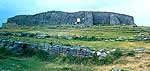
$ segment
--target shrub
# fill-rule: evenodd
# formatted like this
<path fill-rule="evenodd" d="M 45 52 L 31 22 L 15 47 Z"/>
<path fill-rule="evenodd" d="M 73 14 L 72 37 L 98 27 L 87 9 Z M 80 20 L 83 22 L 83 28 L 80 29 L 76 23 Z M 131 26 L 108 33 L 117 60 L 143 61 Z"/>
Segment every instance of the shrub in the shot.
<path fill-rule="evenodd" d="M 92 65 L 98 65 L 109 64 L 113 63 L 114 60 L 120 58 L 122 55 L 122 51 L 121 53 L 120 49 L 116 49 L 116 51 L 111 54 L 107 55 L 105 58 L 101 59 L 100 60 L 96 54 L 93 55 L 93 57 L 86 57 L 74 56 L 59 54 L 51 54 L 43 50 L 31 48 L 26 48 L 22 50 L 23 51 L 16 52 L 21 54 L 19 56 L 31 57 L 35 57 L 39 59 L 39 60 L 52 62 L 55 63 L 62 63 L 77 64 Z M 2 59 L 1 55 L 9 55 L 13 53 L 11 52 L 5 48 L 0 48 L 0 56 Z M 129 55 L 131 55 L 130 52 Z"/>
<path fill-rule="evenodd" d="M 6 48 L 2 47 L 2 49 L 0 46 L 0 58 L 4 58 L 12 56 L 17 56 L 17 54 Z"/>
<path fill-rule="evenodd" d="M 30 57 L 34 55 L 38 52 L 38 49 L 32 48 L 26 48 L 21 51 L 20 52 L 22 56 Z"/>
<path fill-rule="evenodd" d="M 94 40 L 92 41 L 98 40 L 95 36 L 93 36 L 88 39 L 90 40 Z"/>
<path fill-rule="evenodd" d="M 107 55 L 105 58 L 100 60 L 100 64 L 102 65 L 103 64 L 109 64 L 113 63 L 114 59 L 113 55 Z"/>
<path fill-rule="evenodd" d="M 130 56 L 135 56 L 135 51 L 131 50 L 133 51 L 126 52 L 128 53 L 125 55 Z"/>
<path fill-rule="evenodd" d="M 73 46 L 70 44 L 62 44 L 65 46 Z"/>
<path fill-rule="evenodd" d="M 43 61 L 47 61 L 51 58 L 48 57 L 50 57 L 49 53 L 42 50 L 38 50 L 35 55 L 37 57 L 41 60 Z"/>
<path fill-rule="evenodd" d="M 91 41 L 93 41 L 100 40 L 94 36 L 89 36 L 91 37 L 87 36 L 82 36 L 84 37 L 76 37 L 73 39 L 78 40 Z"/>
<path fill-rule="evenodd" d="M 59 61 L 56 63 L 62 63 L 75 64 L 81 64 L 88 65 L 92 64 L 92 58 L 88 57 L 83 57 L 73 56 L 69 56 L 65 55 L 67 56 L 61 56 L 57 57 L 57 60 L 55 61 Z M 55 59 L 56 59 L 56 58 L 55 57 Z"/>
<path fill-rule="evenodd" d="M 120 58 L 123 54 L 121 50 L 120 49 L 116 49 L 112 54 L 114 58 L 115 59 L 116 59 Z"/>
<path fill-rule="evenodd" d="M 73 69 L 68 67 L 64 67 L 60 70 L 65 71 L 72 71 Z"/>
<path fill-rule="evenodd" d="M 98 65 L 109 64 L 113 63 L 114 59 L 114 56 L 110 54 L 105 57 L 106 58 L 101 59 L 100 60 L 96 54 L 95 54 L 92 61 L 93 64 Z"/>

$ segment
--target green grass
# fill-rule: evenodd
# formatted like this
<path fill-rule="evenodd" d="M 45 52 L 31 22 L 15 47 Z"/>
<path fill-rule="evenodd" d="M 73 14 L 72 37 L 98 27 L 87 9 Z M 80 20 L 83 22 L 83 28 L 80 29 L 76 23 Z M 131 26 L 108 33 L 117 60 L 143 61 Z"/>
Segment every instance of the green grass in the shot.
<path fill-rule="evenodd" d="M 150 32 L 146 32 L 145 30 L 150 30 L 150 27 L 146 27 L 140 26 L 141 27 L 122 26 L 118 25 L 114 25 L 112 26 L 103 26 L 85 27 L 84 28 L 78 27 L 72 27 L 68 26 L 64 27 L 52 27 L 50 26 L 46 27 L 40 26 L 24 27 L 16 28 L 4 29 L 0 29 L 0 32 L 22 32 L 35 33 L 39 33 L 53 35 L 78 36 L 90 37 L 103 38 L 116 38 L 120 37 L 125 38 L 132 38 L 141 33 L 148 35 L 150 35 Z M 43 61 L 35 56 L 27 57 L 21 57 L 16 54 L 12 53 L 8 50 L 2 49 L 4 50 L 0 50 L 0 70 L 22 71 L 93 71 L 94 69 L 94 67 L 98 67 L 98 69 L 99 70 L 97 71 L 102 71 L 104 67 L 104 70 L 106 66 L 103 67 L 102 70 L 100 68 L 102 67 L 95 66 L 85 65 L 79 64 L 81 65 L 75 64 L 64 63 L 60 63 L 58 62 L 62 60 L 58 58 L 58 60 L 56 57 L 56 61 L 51 62 Z M 125 49 L 144 48 L 150 48 L 150 42 L 149 40 L 145 41 L 136 41 L 138 40 L 132 41 L 93 41 L 95 40 L 90 41 L 78 39 L 77 40 L 73 39 L 70 40 L 66 39 L 46 38 L 48 39 L 38 39 L 26 37 L 7 36 L 2 36 L 1 34 L 0 38 L 5 38 L 10 39 L 27 42 L 32 43 L 49 43 L 53 42 L 55 44 L 69 45 L 78 46 L 83 46 L 88 47 L 95 50 L 104 49 L 111 49 L 116 48 Z M 133 52 L 129 52 L 131 53 L 127 53 L 126 56 L 134 56 Z M 109 60 L 112 56 L 108 56 L 108 61 L 112 62 L 111 61 L 111 59 Z M 109 65 L 107 65 L 111 67 L 113 66 Z"/>
<path fill-rule="evenodd" d="M 27 57 L 21 56 L 13 52 L 8 50 L 9 49 L 4 48 L 0 48 L 0 70 L 4 70 L 9 71 L 7 70 L 14 71 L 67 71 L 65 70 L 70 71 L 91 71 L 93 70 L 89 67 L 91 66 L 80 65 L 72 64 L 68 64 L 64 63 L 60 64 L 60 63 L 58 64 L 54 62 L 46 61 L 41 60 L 40 58 L 35 55 L 30 57 Z"/>
<path fill-rule="evenodd" d="M 67 71 L 65 70 L 74 71 L 91 71 L 90 67 L 81 65 L 75 65 L 65 64 L 61 64 L 47 63 L 39 61 L 33 58 L 25 58 L 22 60 L 14 58 L 9 58 L 5 59 L 0 59 L 0 69 L 3 70 L 19 71 Z"/>
<path fill-rule="evenodd" d="M 55 44 L 69 45 L 78 46 L 83 46 L 88 47 L 92 49 L 98 50 L 99 49 L 110 49 L 117 48 L 126 49 L 141 48 L 141 47 L 145 48 L 149 48 L 150 44 L 149 42 L 150 42 L 150 41 L 88 41 L 76 40 L 59 39 L 54 38 L 42 39 L 38 39 L 26 37 L 22 37 L 8 36 L 1 36 L 1 38 L 5 38 L 10 39 L 21 41 L 33 43 L 51 43 L 51 42 Z"/>
<path fill-rule="evenodd" d="M 15 32 L 25 32 L 36 33 L 40 33 L 54 35 L 59 35 L 74 36 L 94 36 L 99 38 L 103 38 L 101 37 L 105 38 L 110 37 L 108 38 L 123 37 L 132 37 L 139 34 L 139 33 L 143 33 L 149 35 L 150 35 L 150 33 L 148 32 L 143 31 L 148 29 L 149 31 L 150 29 L 150 27 L 137 27 L 123 26 L 125 27 L 119 26 L 95 26 L 97 27 L 93 27 L 85 28 L 87 27 L 82 28 L 78 28 L 64 27 L 25 27 L 14 29 L 1 29 L 0 31 Z"/>

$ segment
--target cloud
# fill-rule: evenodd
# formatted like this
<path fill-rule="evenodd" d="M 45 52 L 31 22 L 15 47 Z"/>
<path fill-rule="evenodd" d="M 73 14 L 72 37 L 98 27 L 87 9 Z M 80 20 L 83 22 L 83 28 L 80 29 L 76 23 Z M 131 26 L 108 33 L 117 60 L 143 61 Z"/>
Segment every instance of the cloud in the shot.
<path fill-rule="evenodd" d="M 135 20 L 135 24 L 136 23 L 139 25 L 145 25 L 150 26 L 148 23 L 149 22 L 148 18 L 150 18 L 150 8 L 149 10 L 150 4 L 149 5 L 150 1 L 148 0 L 130 0 L 120 5 L 114 5 L 113 7 L 113 5 L 110 7 L 106 7 L 100 8 L 100 10 L 109 11 L 117 12 L 127 14 L 134 16 Z"/>
<path fill-rule="evenodd" d="M 70 4 L 72 7 L 72 5 L 76 5 L 77 6 L 82 4 L 83 5 L 87 5 L 92 4 L 96 2 L 96 0 L 38 0 L 36 1 L 38 5 L 45 6 L 68 6 L 69 8 Z"/>
<path fill-rule="evenodd" d="M 92 9 L 94 5 L 95 7 L 96 3 L 95 5 L 96 1 L 97 0 L 43 0 L 45 1 L 41 0 L 37 0 L 36 3 L 37 6 L 44 9 L 45 10 L 56 10 L 67 11 L 72 12 L 73 11 L 77 11 L 85 9 L 88 10 L 88 9 Z"/>
<path fill-rule="evenodd" d="M 65 11 L 69 12 L 82 11 L 107 11 L 121 13 L 130 15 L 134 16 L 135 20 L 135 22 L 139 25 L 148 25 L 150 26 L 149 24 L 146 24 L 150 21 L 148 20 L 150 17 L 150 8 L 149 10 L 150 4 L 150 0 L 0 0 L 0 14 L 1 18 L 7 19 L 8 17 L 23 14 L 33 14 L 41 12 L 49 11 L 54 10 Z"/>

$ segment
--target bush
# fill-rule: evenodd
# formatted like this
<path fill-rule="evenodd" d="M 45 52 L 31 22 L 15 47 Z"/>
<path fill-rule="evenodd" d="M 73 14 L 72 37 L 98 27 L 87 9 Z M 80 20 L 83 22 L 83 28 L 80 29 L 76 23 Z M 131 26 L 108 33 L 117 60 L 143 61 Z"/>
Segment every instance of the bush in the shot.
<path fill-rule="evenodd" d="M 112 53 L 112 54 L 114 58 L 115 59 L 116 59 L 120 58 L 123 54 L 123 52 L 119 49 L 115 49 L 117 50 Z"/>
<path fill-rule="evenodd" d="M 84 57 L 72 56 L 66 56 L 68 55 L 62 56 L 61 55 L 53 59 L 57 62 L 55 63 L 62 63 L 60 64 L 64 63 L 73 64 L 78 64 L 91 65 L 92 63 L 92 58 L 88 57 Z"/>
<path fill-rule="evenodd" d="M 107 55 L 105 58 L 101 59 L 100 60 L 96 54 L 95 53 L 93 57 L 88 57 L 72 56 L 60 54 L 51 54 L 43 50 L 32 48 L 26 48 L 18 52 L 15 52 L 20 54 L 16 56 L 20 56 L 31 57 L 36 57 L 38 59 L 43 61 L 47 61 L 55 63 L 59 63 L 63 64 L 61 63 L 77 64 L 92 65 L 98 65 L 109 64 L 113 63 L 113 61 L 121 57 L 122 55 L 122 51 L 119 50 L 121 49 L 116 49 L 116 51 L 111 54 Z M 15 53 L 13 52 L 12 52 L 9 50 L 5 48 L 0 48 L 0 55 L 1 59 L 3 54 L 3 56 L 6 55 L 11 55 Z M 132 55 L 132 53 L 129 53 L 129 55 Z"/>
<path fill-rule="evenodd" d="M 104 58 L 103 59 L 99 59 L 97 55 L 95 54 L 92 61 L 93 64 L 98 65 L 109 64 L 113 63 L 114 59 L 114 56 L 109 54 L 110 55 L 108 55 Z"/>
<path fill-rule="evenodd" d="M 42 50 L 38 50 L 35 54 L 35 56 L 39 58 L 39 59 L 43 61 L 47 61 L 51 58 L 50 57 L 49 53 Z"/>
<path fill-rule="evenodd" d="M 65 71 L 72 71 L 73 69 L 68 67 L 64 67 L 60 70 Z"/>
<path fill-rule="evenodd" d="M 27 48 L 23 49 L 21 52 L 20 50 L 21 56 L 30 57 L 34 55 L 38 52 L 38 49 L 32 48 Z"/>
<path fill-rule="evenodd" d="M 131 50 L 133 51 L 126 52 L 128 53 L 125 55 L 130 56 L 135 56 L 135 51 Z"/>
<path fill-rule="evenodd" d="M 0 60 L 2 58 L 6 58 L 14 56 L 17 56 L 17 54 L 6 48 L 2 47 L 2 49 L 0 46 Z"/>
<path fill-rule="evenodd" d="M 91 37 L 87 36 L 82 36 L 84 37 L 77 37 L 73 39 L 78 40 L 91 41 L 93 41 L 100 40 L 94 36 L 89 36 Z"/>
<path fill-rule="evenodd" d="M 65 46 L 73 46 L 70 44 L 62 44 Z"/>
<path fill-rule="evenodd" d="M 111 55 L 107 55 L 104 59 L 100 60 L 100 64 L 102 65 L 105 64 L 109 64 L 113 63 L 114 59 L 115 58 Z"/>
<path fill-rule="evenodd" d="M 94 41 L 97 40 L 99 40 L 94 36 L 90 37 L 89 39 Z"/>
<path fill-rule="evenodd" d="M 13 55 L 14 53 L 8 49 L 3 47 L 1 48 L 0 49 L 0 55 Z"/>
<path fill-rule="evenodd" d="M 120 49 L 116 49 L 116 51 L 115 51 L 111 54 L 109 54 L 104 58 L 100 60 L 99 59 L 99 64 L 103 65 L 104 64 L 110 64 L 114 62 L 114 61 L 118 59 L 123 55 L 121 50 Z"/>

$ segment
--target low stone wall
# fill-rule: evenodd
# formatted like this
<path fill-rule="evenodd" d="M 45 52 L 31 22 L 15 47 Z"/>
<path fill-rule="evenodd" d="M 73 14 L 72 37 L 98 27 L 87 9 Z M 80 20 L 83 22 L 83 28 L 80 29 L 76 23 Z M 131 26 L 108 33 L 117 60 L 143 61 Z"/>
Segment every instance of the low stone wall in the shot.
<path fill-rule="evenodd" d="M 88 48 L 88 47 L 72 46 L 56 45 L 57 44 L 47 43 L 39 43 L 41 44 L 30 43 L 18 41 L 8 39 L 10 40 L 7 39 L 1 38 L 0 38 L 0 47 L 3 47 L 11 49 L 13 51 L 20 51 L 25 49 L 28 48 L 38 49 L 43 50 L 49 53 L 50 54 L 61 54 L 71 56 L 87 57 L 92 57 L 96 55 L 97 55 L 99 59 L 103 59 L 104 58 L 109 54 L 110 54 L 114 51 L 116 50 L 104 50 L 104 49 L 96 51 L 93 50 Z"/>
<path fill-rule="evenodd" d="M 9 39 L 0 38 L 0 47 L 4 47 L 9 49 L 15 52 L 17 51 L 21 51 L 28 48 L 34 49 L 38 49 L 43 50 L 49 53 L 50 54 L 61 54 L 69 56 L 73 56 L 84 57 L 94 57 L 96 55 L 99 59 L 103 59 L 104 58 L 108 55 L 110 54 L 111 55 L 114 51 L 115 53 L 116 49 L 108 50 L 104 49 L 98 50 L 93 50 L 88 48 L 88 47 L 72 46 L 59 45 L 50 43 L 42 43 L 38 44 L 34 43 L 23 42 L 21 41 L 17 41 Z M 150 49 L 141 48 L 137 48 L 129 51 L 132 51 L 133 51 L 137 53 L 150 53 Z M 124 51 L 127 52 L 128 52 L 128 51 Z"/>
<path fill-rule="evenodd" d="M 95 52 L 95 51 L 92 50 L 84 47 L 74 46 L 67 46 L 59 45 L 48 43 L 43 43 L 39 44 L 29 43 L 18 41 L 4 39 L 0 39 L 0 47 L 3 47 L 11 49 L 13 51 L 18 51 L 28 48 L 40 49 L 50 53 L 51 54 L 63 54 L 73 56 L 88 57 L 92 57 Z"/>
<path fill-rule="evenodd" d="M 135 37 L 139 38 L 137 39 L 144 40 L 150 40 L 150 36 L 149 35 L 141 34 L 141 33 Z"/>
<path fill-rule="evenodd" d="M 120 37 L 116 38 L 98 38 L 91 36 L 92 37 L 80 36 L 69 36 L 55 35 L 42 34 L 38 33 L 34 34 L 34 33 L 18 32 L 0 32 L 0 35 L 9 36 L 25 37 L 37 38 L 37 39 L 52 38 L 67 39 L 72 39 L 79 40 L 77 39 L 81 40 L 92 41 L 90 40 L 99 41 L 113 41 L 111 42 L 116 41 L 132 41 L 139 40 L 137 41 L 142 40 L 149 40 L 149 38 L 150 36 L 145 36 L 147 37 L 143 36 L 145 37 L 141 36 L 143 37 L 139 36 L 137 36 L 129 38 L 124 38 Z M 148 39 L 145 39 L 146 38 Z"/>

